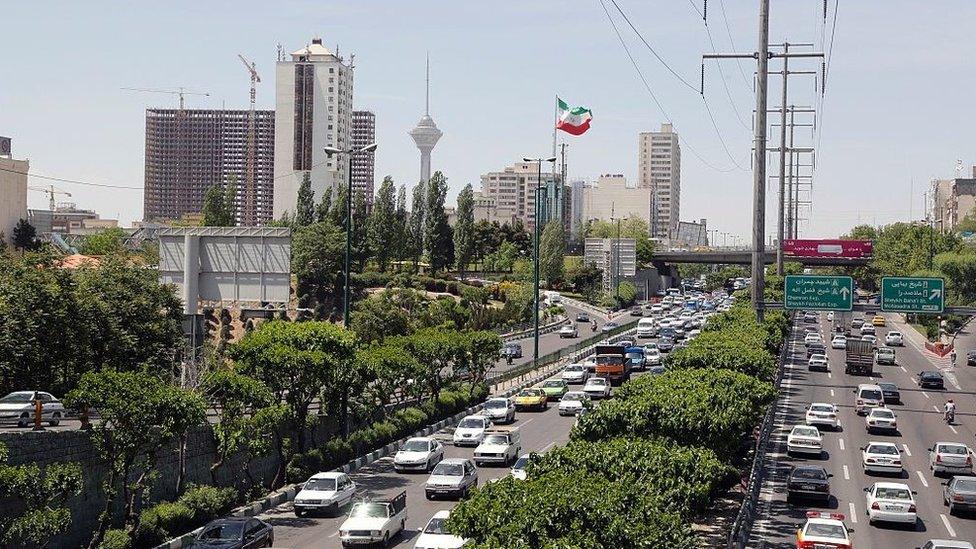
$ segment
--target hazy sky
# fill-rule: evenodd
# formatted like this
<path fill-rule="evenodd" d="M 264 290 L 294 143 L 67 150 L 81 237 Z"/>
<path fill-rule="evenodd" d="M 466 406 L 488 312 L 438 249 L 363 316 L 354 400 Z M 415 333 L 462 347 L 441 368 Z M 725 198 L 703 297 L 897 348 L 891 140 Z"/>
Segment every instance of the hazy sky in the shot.
<path fill-rule="evenodd" d="M 254 60 L 264 80 L 257 91 L 259 108 L 273 108 L 273 67 L 278 43 L 291 52 L 319 35 L 327 45 L 356 55 L 354 105 L 377 114 L 377 183 L 388 173 L 399 183 L 415 183 L 419 173 L 418 154 L 407 133 L 423 113 L 423 54 L 431 52 L 431 112 L 444 135 L 433 154 L 433 166 L 448 175 L 452 198 L 466 182 L 478 186 L 478 174 L 501 168 L 526 155 L 547 155 L 551 149 L 554 95 L 594 110 L 592 129 L 581 137 L 566 136 L 570 177 L 618 173 L 637 179 L 637 132 L 657 129 L 666 118 L 642 84 L 607 19 L 599 0 L 433 0 L 132 2 L 6 1 L 1 5 L 0 134 L 12 137 L 15 157 L 30 159 L 33 173 L 137 188 L 143 185 L 144 108 L 176 105 L 175 97 L 121 91 L 121 87 L 170 88 L 178 86 L 211 93 L 211 97 L 188 97 L 188 107 L 246 107 L 249 81 L 237 53 Z M 820 130 L 812 222 L 803 234 L 832 237 L 859 221 L 878 224 L 921 215 L 923 186 L 932 178 L 953 176 L 957 158 L 968 166 L 976 162 L 974 98 L 976 45 L 971 36 L 976 7 L 973 1 L 844 0 L 840 3 Z M 750 165 L 753 61 L 722 61 L 728 94 L 714 61 L 706 65 L 705 97 L 720 133 L 741 170 L 734 167 L 708 117 L 701 96 L 670 74 L 605 0 L 648 83 L 683 138 L 681 218 L 708 218 L 710 228 L 746 235 L 751 226 L 752 180 Z M 713 51 L 700 15 L 702 0 L 616 0 L 648 42 L 691 87 L 699 86 L 702 52 Z M 771 42 L 814 42 L 817 49 L 829 49 L 833 7 L 824 30 L 821 0 L 771 0 Z M 708 28 L 717 50 L 731 51 L 730 34 L 738 51 L 754 51 L 757 43 L 757 0 L 723 0 L 729 29 L 722 19 L 722 1 L 710 0 Z M 127 222 L 142 218 L 142 190 L 108 189 L 56 182 L 78 205 Z M 798 105 L 818 104 L 812 76 L 795 76 L 789 101 Z M 780 76 L 770 77 L 770 107 L 780 101 Z M 797 145 L 815 144 L 810 129 L 797 128 Z M 774 193 L 769 194 L 768 229 L 775 230 Z M 44 193 L 30 192 L 31 207 L 47 204 Z M 817 61 L 796 62 L 790 68 L 819 69 Z"/>

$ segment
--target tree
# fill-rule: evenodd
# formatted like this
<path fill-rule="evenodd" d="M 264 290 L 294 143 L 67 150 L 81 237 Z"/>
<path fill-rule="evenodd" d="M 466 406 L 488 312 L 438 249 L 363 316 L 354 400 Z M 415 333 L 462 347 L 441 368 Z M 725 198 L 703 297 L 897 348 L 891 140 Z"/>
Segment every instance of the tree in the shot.
<path fill-rule="evenodd" d="M 219 183 L 215 183 L 208 189 L 204 199 L 203 211 L 203 226 L 215 226 L 220 227 L 233 225 L 233 210 L 228 209 L 225 192 Z"/>
<path fill-rule="evenodd" d="M 976 232 L 976 211 L 970 211 L 965 217 L 956 224 L 954 231 L 959 234 Z"/>
<path fill-rule="evenodd" d="M 398 232 L 403 228 L 398 223 L 397 215 L 396 192 L 391 176 L 386 176 L 383 181 L 378 191 L 373 207 L 369 223 L 370 248 L 374 251 L 377 263 L 381 271 L 386 271 L 391 258 L 396 257 L 397 251 L 397 242 Z"/>
<path fill-rule="evenodd" d="M 417 319 L 422 308 L 426 306 L 427 300 L 417 291 L 407 288 L 394 288 L 385 290 L 357 302 L 351 314 L 351 326 L 360 341 L 367 343 L 380 342 L 389 337 L 408 334 L 417 328 Z"/>
<path fill-rule="evenodd" d="M 469 183 L 462 190 L 457 199 L 457 220 L 455 224 L 453 237 L 457 268 L 462 276 L 472 260 L 474 252 L 474 200 L 472 187 Z"/>
<path fill-rule="evenodd" d="M 426 182 L 421 181 L 413 188 L 412 197 L 411 209 L 408 221 L 407 248 L 409 251 L 409 257 L 413 260 L 414 266 L 414 271 L 416 272 L 424 252 L 425 204 Z"/>
<path fill-rule="evenodd" d="M 370 256 L 369 235 L 369 216 L 365 197 L 365 193 L 360 191 L 356 193 L 353 208 L 353 222 L 351 236 L 352 260 L 356 263 L 358 271 L 363 271 Z"/>
<path fill-rule="evenodd" d="M 346 227 L 348 199 L 347 194 L 348 187 L 344 189 L 335 188 L 336 191 L 330 212 L 330 219 L 333 224 L 345 231 Z"/>
<path fill-rule="evenodd" d="M 228 179 L 227 183 L 224 190 L 224 204 L 225 226 L 236 226 L 237 222 L 237 175 L 231 174 Z"/>
<path fill-rule="evenodd" d="M 410 257 L 408 249 L 409 237 L 409 230 L 408 223 L 409 215 L 407 211 L 406 185 L 401 185 L 398 191 L 397 196 L 395 218 L 395 234 L 392 258 L 393 256 L 397 261 L 402 261 Z"/>
<path fill-rule="evenodd" d="M 344 266 L 344 236 L 337 226 L 330 222 L 321 222 L 296 229 L 293 237 L 291 269 L 297 276 L 296 292 L 300 299 L 309 299 L 317 303 L 323 303 L 335 296 L 341 286 L 341 276 Z M 312 302 L 305 305 L 311 306 Z"/>
<path fill-rule="evenodd" d="M 222 369 L 209 374 L 204 380 L 201 386 L 201 391 L 212 409 L 216 410 L 218 414 L 217 422 L 212 425 L 216 447 L 213 463 L 210 468 L 212 485 L 219 486 L 218 469 L 233 455 L 249 448 L 248 439 L 253 438 L 256 427 L 254 417 L 260 410 L 273 404 L 274 398 L 271 391 L 265 384 L 258 380 L 227 369 Z M 249 477 L 249 459 L 245 457 L 242 461 L 242 473 Z"/>
<path fill-rule="evenodd" d="M 602 271 L 592 263 L 585 264 L 580 262 L 567 271 L 566 276 L 567 280 L 571 285 L 575 292 L 583 295 L 586 300 L 592 302 L 596 300 L 602 291 Z"/>
<path fill-rule="evenodd" d="M 487 331 L 475 331 L 467 333 L 467 345 L 469 350 L 468 371 L 472 395 L 475 386 L 485 381 L 487 375 L 496 364 L 502 345 L 501 339 L 496 333 Z"/>
<path fill-rule="evenodd" d="M 29 223 L 26 219 L 22 218 L 18 220 L 13 231 L 13 242 L 14 248 L 22 251 L 37 250 L 40 246 L 40 242 L 36 236 L 36 230 L 34 226 Z"/>
<path fill-rule="evenodd" d="M 101 458 L 108 463 L 108 473 L 103 483 L 105 502 L 90 548 L 98 547 L 111 520 L 120 485 L 125 510 L 124 515 L 130 536 L 138 529 L 140 508 L 143 496 L 150 488 L 154 475 L 156 451 L 185 433 L 191 428 L 204 422 L 206 406 L 201 398 L 193 392 L 170 385 L 147 373 L 107 371 L 86 373 L 76 388 L 65 396 L 65 406 L 77 409 L 98 409 L 100 421 L 92 425 L 92 441 Z"/>
<path fill-rule="evenodd" d="M 305 172 L 297 194 L 296 214 L 295 221 L 297 225 L 301 227 L 311 225 L 315 220 L 315 213 L 314 192 L 311 187 L 311 180 L 309 172 Z"/>
<path fill-rule="evenodd" d="M 369 376 L 372 380 L 366 392 L 367 400 L 380 403 L 380 409 L 385 417 L 389 405 L 398 405 L 404 403 L 409 394 L 406 390 L 412 380 L 423 374 L 423 366 L 409 353 L 401 347 L 393 345 L 374 345 L 356 351 L 356 360 L 365 371 L 369 372 Z"/>
<path fill-rule="evenodd" d="M 85 236 L 80 247 L 80 253 L 87 255 L 98 256 L 117 254 L 123 254 L 126 252 L 124 240 L 128 235 L 122 228 L 113 227 Z"/>
<path fill-rule="evenodd" d="M 540 239 L 539 262 L 540 277 L 545 280 L 550 287 L 561 283 L 564 277 L 564 261 L 566 241 L 562 223 L 556 222 L 550 222 L 545 225 Z"/>
<path fill-rule="evenodd" d="M 457 331 L 432 328 L 417 331 L 410 335 L 387 339 L 388 344 L 400 346 L 413 356 L 424 368 L 423 374 L 417 378 L 417 383 L 427 387 L 427 394 L 433 398 L 439 393 L 443 379 L 442 372 L 447 371 L 453 371 L 459 360 L 466 361 L 467 346 L 458 336 Z"/>
<path fill-rule="evenodd" d="M 453 241 L 444 206 L 447 192 L 447 180 L 441 172 L 437 171 L 432 175 L 427 187 L 424 226 L 424 244 L 425 252 L 432 273 L 439 272 L 453 263 Z"/>
<path fill-rule="evenodd" d="M 318 205 L 316 207 L 316 218 L 317 222 L 324 222 L 330 219 L 332 204 L 333 189 L 330 187 L 325 190 Z"/>

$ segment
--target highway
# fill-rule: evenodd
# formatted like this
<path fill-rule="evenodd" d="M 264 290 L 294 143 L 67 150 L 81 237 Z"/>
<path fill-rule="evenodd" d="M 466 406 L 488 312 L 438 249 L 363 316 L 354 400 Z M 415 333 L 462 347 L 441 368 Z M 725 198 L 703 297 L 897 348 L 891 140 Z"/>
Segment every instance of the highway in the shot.
<path fill-rule="evenodd" d="M 942 500 L 942 478 L 935 477 L 928 468 L 928 449 L 937 441 L 958 442 L 973 446 L 976 423 L 976 400 L 972 397 L 976 383 L 976 368 L 966 366 L 963 360 L 953 368 L 948 358 L 940 359 L 924 351 L 924 338 L 902 322 L 899 315 L 885 315 L 889 326 L 876 329 L 879 343 L 889 330 L 897 329 L 905 335 L 905 347 L 896 347 L 896 365 L 875 366 L 873 377 L 847 375 L 844 371 L 844 351 L 829 349 L 830 372 L 808 371 L 802 336 L 805 323 L 797 321 L 790 343 L 791 358 L 787 365 L 777 407 L 776 428 L 769 442 L 766 466 L 769 473 L 761 491 L 757 520 L 753 527 L 749 547 L 766 548 L 796 547 L 795 535 L 808 510 L 821 510 L 844 514 L 856 549 L 898 549 L 919 547 L 929 539 L 976 540 L 976 516 L 950 516 Z M 913 528 L 868 523 L 863 489 L 878 481 L 903 482 L 915 490 L 919 520 Z M 842 428 L 838 431 L 822 430 L 825 452 L 820 460 L 786 456 L 786 438 L 791 426 L 803 423 L 805 408 L 812 402 L 830 402 L 839 406 Z M 867 434 L 863 417 L 856 415 L 853 408 L 855 386 L 873 381 L 893 382 L 900 388 L 902 403 L 887 406 L 897 414 L 898 434 Z M 826 506 L 811 502 L 786 503 L 785 480 L 792 466 L 801 463 L 821 464 L 831 473 L 831 499 Z M 888 441 L 898 444 L 905 470 L 900 479 L 878 475 L 867 475 L 862 471 L 860 449 L 870 441 Z M 918 371 L 942 369 L 946 379 L 946 391 L 920 390 L 914 380 Z M 941 409 L 948 398 L 953 398 L 958 407 L 954 426 L 943 422 Z M 830 325 L 823 312 L 817 324 L 829 347 Z M 963 358 L 971 343 L 971 338 L 964 338 L 958 354 Z"/>

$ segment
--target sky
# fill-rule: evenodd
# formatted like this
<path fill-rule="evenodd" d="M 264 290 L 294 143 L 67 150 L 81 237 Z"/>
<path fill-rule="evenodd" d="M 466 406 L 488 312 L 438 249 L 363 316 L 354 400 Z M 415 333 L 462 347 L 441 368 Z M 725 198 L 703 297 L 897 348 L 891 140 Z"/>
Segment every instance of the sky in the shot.
<path fill-rule="evenodd" d="M 710 0 L 707 28 L 701 17 L 702 0 L 615 0 L 648 45 L 625 22 L 611 0 L 603 0 L 655 98 L 650 95 L 618 39 L 600 0 L 415 0 L 138 2 L 6 1 L 2 7 L 0 82 L 0 135 L 12 137 L 14 157 L 30 159 L 32 173 L 135 189 L 53 183 L 80 206 L 126 223 L 142 218 L 145 108 L 177 106 L 174 96 L 123 91 L 120 87 L 185 88 L 211 95 L 186 97 L 188 108 L 247 108 L 249 77 L 237 54 L 253 59 L 264 79 L 257 89 L 258 108 L 273 108 L 275 46 L 294 52 L 316 36 L 343 55 L 355 54 L 354 107 L 377 113 L 377 184 L 386 175 L 411 186 L 419 177 L 419 155 L 407 133 L 424 113 L 424 54 L 431 59 L 431 114 L 444 134 L 433 153 L 433 167 L 448 176 L 451 203 L 465 183 L 479 189 L 479 176 L 526 157 L 551 154 L 554 96 L 593 109 L 592 129 L 580 137 L 565 135 L 569 178 L 594 178 L 603 173 L 621 173 L 636 182 L 638 132 L 655 130 L 670 119 L 682 140 L 681 219 L 708 219 L 709 229 L 746 236 L 752 228 L 751 118 L 755 105 L 752 83 L 755 60 L 706 62 L 704 100 L 699 93 L 703 52 L 755 51 L 758 39 L 758 0 Z M 976 43 L 970 38 L 976 3 L 966 0 L 831 0 L 825 26 L 821 0 L 770 0 L 770 42 L 814 43 L 810 50 L 831 52 L 826 86 L 821 97 L 812 75 L 791 76 L 789 104 L 818 107 L 817 128 L 797 127 L 795 146 L 816 146 L 811 220 L 800 227 L 802 237 L 835 237 L 858 223 L 881 224 L 922 217 L 923 192 L 931 179 L 969 175 L 976 158 L 974 104 Z M 767 235 L 776 229 L 776 182 L 767 182 Z M 770 109 L 780 102 L 781 76 L 769 76 Z M 820 71 L 817 60 L 791 60 L 790 69 Z M 46 207 L 47 195 L 31 190 L 30 207 Z M 797 114 L 797 122 L 810 123 L 813 116 Z M 773 59 L 769 70 L 780 71 L 782 61 Z M 771 174 L 778 170 L 775 157 L 767 164 Z M 51 184 L 34 177 L 32 187 Z"/>

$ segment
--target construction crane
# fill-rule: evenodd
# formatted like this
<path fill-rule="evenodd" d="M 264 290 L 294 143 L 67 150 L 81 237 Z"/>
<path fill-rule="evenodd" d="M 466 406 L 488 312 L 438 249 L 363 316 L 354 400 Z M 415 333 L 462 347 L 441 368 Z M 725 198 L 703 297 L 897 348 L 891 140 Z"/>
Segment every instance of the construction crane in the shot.
<path fill-rule="evenodd" d="M 29 189 L 43 192 L 49 194 L 49 203 L 51 212 L 55 211 L 56 207 L 55 195 L 64 195 L 67 197 L 72 197 L 71 193 L 57 189 L 53 185 L 46 187 L 28 187 Z"/>
<path fill-rule="evenodd" d="M 184 96 L 187 95 L 210 96 L 210 94 L 205 92 L 198 92 L 186 91 L 184 87 L 179 87 L 175 90 L 165 89 L 155 89 L 139 88 L 123 87 L 122 90 L 151 93 L 163 93 L 173 95 L 177 95 L 179 98 L 179 109 L 184 111 Z"/>
<path fill-rule="evenodd" d="M 255 112 L 256 98 L 256 83 L 262 82 L 256 70 L 256 63 L 248 61 L 244 56 L 239 54 L 238 56 L 247 69 L 250 75 L 250 108 L 248 126 L 248 149 L 246 161 L 245 190 L 244 225 L 256 225 L 258 221 L 255 209 L 255 197 L 256 191 L 255 186 L 256 126 L 256 116 Z"/>

